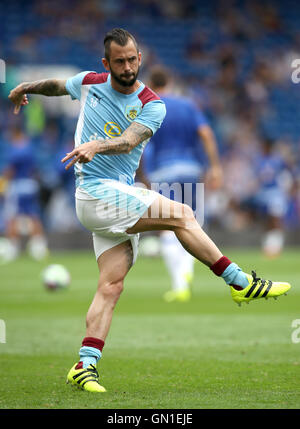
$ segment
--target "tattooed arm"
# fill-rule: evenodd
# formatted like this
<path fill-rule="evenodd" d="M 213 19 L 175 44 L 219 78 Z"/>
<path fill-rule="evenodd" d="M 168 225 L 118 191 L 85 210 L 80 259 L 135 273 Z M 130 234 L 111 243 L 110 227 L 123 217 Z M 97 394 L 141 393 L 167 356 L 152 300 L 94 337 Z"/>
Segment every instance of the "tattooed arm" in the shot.
<path fill-rule="evenodd" d="M 110 155 L 127 154 L 131 152 L 131 150 L 139 144 L 148 139 L 152 136 L 152 131 L 147 127 L 136 122 L 132 122 L 130 126 L 126 129 L 120 137 L 104 140 L 96 140 L 84 143 L 77 147 L 72 152 L 68 153 L 66 157 L 62 159 L 63 163 L 71 159 L 73 160 L 65 167 L 68 169 L 77 162 L 84 163 L 90 162 L 97 153 L 105 155 Z"/>
<path fill-rule="evenodd" d="M 126 129 L 120 137 L 116 137 L 112 139 L 101 141 L 96 141 L 98 146 L 96 153 L 111 155 L 123 153 L 130 153 L 132 149 L 142 142 L 148 139 L 152 136 L 152 131 L 147 127 L 136 122 L 132 122 L 130 126 Z"/>
<path fill-rule="evenodd" d="M 27 94 L 38 94 L 48 96 L 57 96 L 68 95 L 65 85 L 67 80 L 55 79 L 46 79 L 33 82 L 26 82 L 22 83 L 15 88 L 11 91 L 8 98 L 15 104 L 14 113 L 18 114 L 21 106 L 28 104 Z"/>

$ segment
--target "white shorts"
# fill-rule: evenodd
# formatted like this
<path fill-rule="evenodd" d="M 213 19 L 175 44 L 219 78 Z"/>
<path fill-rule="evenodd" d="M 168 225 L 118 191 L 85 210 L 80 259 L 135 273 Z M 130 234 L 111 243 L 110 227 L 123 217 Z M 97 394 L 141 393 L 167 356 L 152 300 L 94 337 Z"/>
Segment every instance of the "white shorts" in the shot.
<path fill-rule="evenodd" d="M 138 248 L 139 234 L 126 234 L 127 229 L 136 224 L 159 194 L 153 191 L 128 185 L 114 180 L 102 180 L 93 191 L 88 193 L 83 188 L 77 188 L 76 193 L 76 211 L 78 219 L 85 228 L 92 232 L 94 248 L 96 259 L 104 252 L 127 240 L 131 240 L 133 252 L 133 263 L 137 260 Z"/>

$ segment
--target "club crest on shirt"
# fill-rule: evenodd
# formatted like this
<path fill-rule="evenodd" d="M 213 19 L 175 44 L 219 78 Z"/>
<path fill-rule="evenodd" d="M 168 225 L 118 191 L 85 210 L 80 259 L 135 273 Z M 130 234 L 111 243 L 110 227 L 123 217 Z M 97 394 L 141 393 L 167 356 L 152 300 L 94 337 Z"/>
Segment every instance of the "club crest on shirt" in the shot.
<path fill-rule="evenodd" d="M 141 106 L 137 106 L 127 105 L 125 109 L 125 115 L 126 117 L 129 121 L 133 121 L 139 115 L 141 111 Z"/>

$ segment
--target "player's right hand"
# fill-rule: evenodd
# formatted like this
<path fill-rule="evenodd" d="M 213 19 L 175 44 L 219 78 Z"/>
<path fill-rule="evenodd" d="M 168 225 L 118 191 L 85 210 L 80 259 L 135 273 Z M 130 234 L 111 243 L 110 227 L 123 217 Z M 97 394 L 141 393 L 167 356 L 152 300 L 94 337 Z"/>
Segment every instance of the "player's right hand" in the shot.
<path fill-rule="evenodd" d="M 97 141 L 96 140 L 92 141 L 81 144 L 72 151 L 66 154 L 66 156 L 61 160 L 62 164 L 69 160 L 72 160 L 66 165 L 65 169 L 67 170 L 71 167 L 77 162 L 82 163 L 87 163 L 91 161 L 97 152 Z"/>
<path fill-rule="evenodd" d="M 17 86 L 17 87 L 10 91 L 10 93 L 8 97 L 15 105 L 14 110 L 14 114 L 18 114 L 21 106 L 26 105 L 28 104 L 28 100 L 27 95 L 23 93 L 23 88 L 22 84 L 21 84 Z"/>

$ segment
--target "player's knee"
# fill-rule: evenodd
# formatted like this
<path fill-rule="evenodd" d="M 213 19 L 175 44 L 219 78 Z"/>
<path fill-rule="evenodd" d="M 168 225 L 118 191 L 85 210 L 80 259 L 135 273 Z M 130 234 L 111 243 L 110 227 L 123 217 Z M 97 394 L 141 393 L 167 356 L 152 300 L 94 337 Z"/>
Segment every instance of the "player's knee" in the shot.
<path fill-rule="evenodd" d="M 196 221 L 192 208 L 188 205 L 186 204 L 182 204 L 182 226 L 183 228 L 190 227 L 188 226 Z"/>
<path fill-rule="evenodd" d="M 111 281 L 99 282 L 99 290 L 105 299 L 109 301 L 116 302 L 120 296 L 123 290 L 124 284 L 123 279 L 115 281 Z"/>
<path fill-rule="evenodd" d="M 190 219 L 194 219 L 194 213 L 192 209 L 189 205 L 185 204 L 183 204 L 183 211 L 185 219 L 189 220 Z"/>

